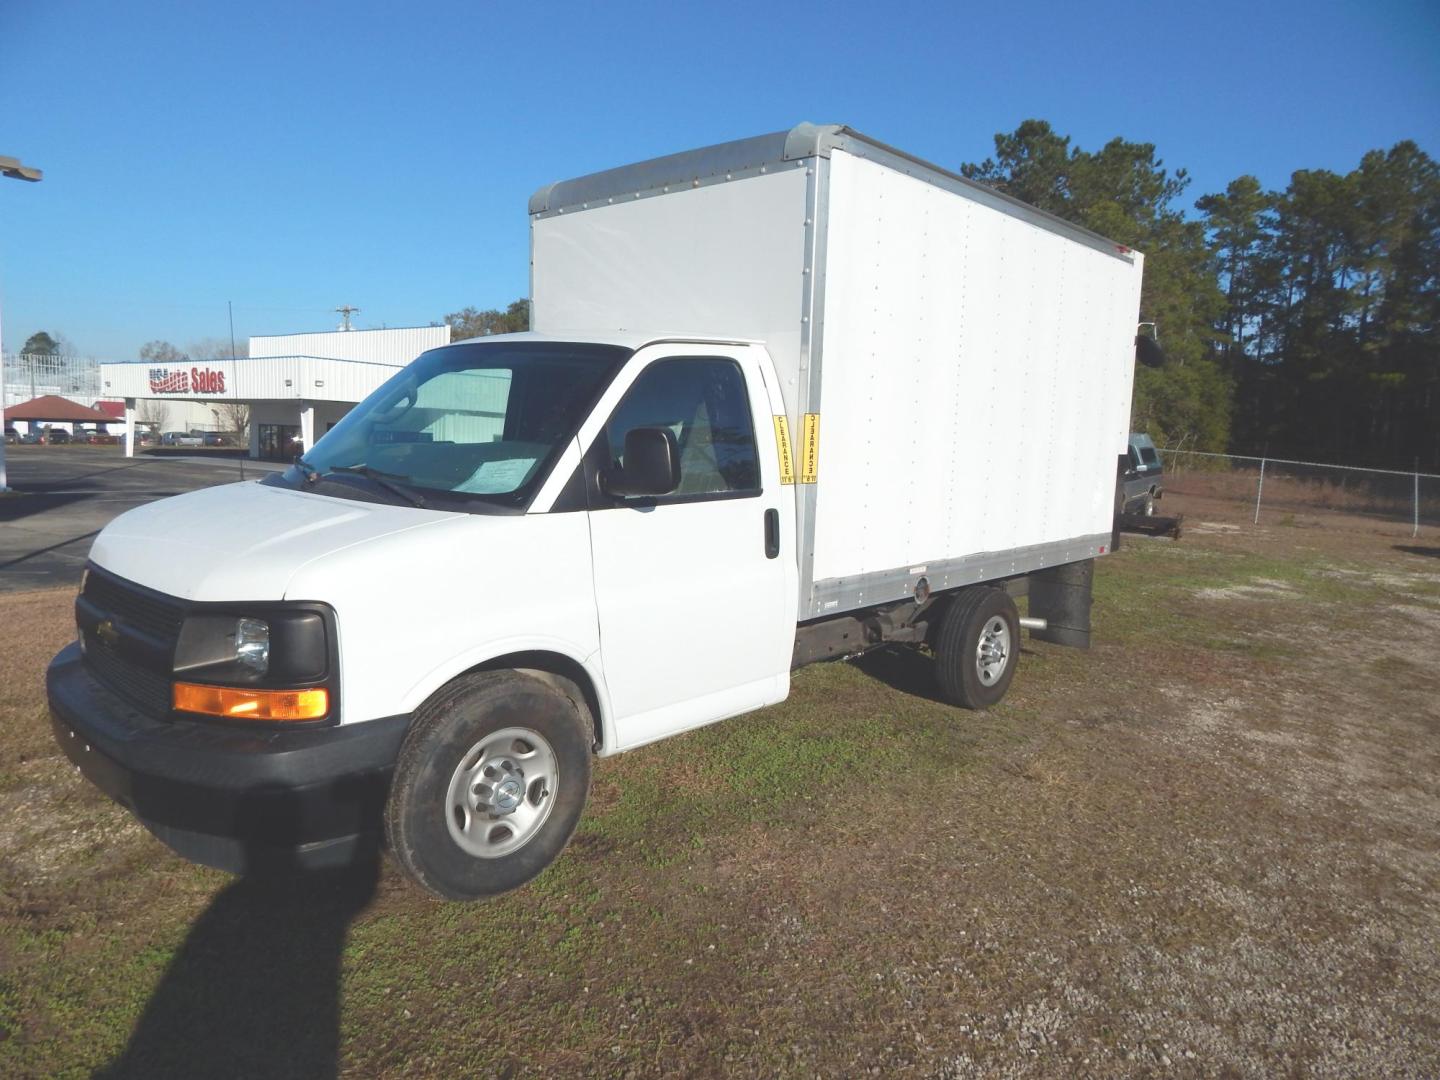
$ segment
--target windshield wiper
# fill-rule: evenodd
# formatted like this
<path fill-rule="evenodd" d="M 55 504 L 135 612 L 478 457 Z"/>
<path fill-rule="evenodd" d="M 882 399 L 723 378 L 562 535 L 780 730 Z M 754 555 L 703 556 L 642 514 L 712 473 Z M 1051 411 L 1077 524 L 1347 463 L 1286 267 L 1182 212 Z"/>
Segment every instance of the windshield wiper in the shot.
<path fill-rule="evenodd" d="M 422 495 L 410 488 L 403 486 L 403 482 L 410 478 L 383 472 L 365 464 L 357 464 L 352 466 L 331 467 L 324 476 L 336 473 L 363 476 L 418 507 L 424 508 L 427 502 Z M 317 472 L 316 479 L 324 478 Z"/>

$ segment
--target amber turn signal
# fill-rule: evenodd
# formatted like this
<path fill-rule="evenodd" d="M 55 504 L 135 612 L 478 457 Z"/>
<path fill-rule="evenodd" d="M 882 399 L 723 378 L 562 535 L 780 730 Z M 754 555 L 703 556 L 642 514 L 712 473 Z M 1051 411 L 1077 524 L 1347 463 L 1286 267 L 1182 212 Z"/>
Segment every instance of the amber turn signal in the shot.
<path fill-rule="evenodd" d="M 180 711 L 238 719 L 278 721 L 305 721 L 323 718 L 329 710 L 328 691 L 323 688 L 282 691 L 232 688 L 177 682 L 173 688 L 173 707 Z"/>

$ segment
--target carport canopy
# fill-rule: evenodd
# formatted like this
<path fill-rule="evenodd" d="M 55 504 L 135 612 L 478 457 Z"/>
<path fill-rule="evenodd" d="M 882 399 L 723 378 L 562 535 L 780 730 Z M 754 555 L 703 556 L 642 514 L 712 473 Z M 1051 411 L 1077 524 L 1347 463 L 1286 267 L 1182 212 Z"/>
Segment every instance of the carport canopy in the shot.
<path fill-rule="evenodd" d="M 47 423 L 72 422 L 102 424 L 115 422 L 116 418 L 94 409 L 56 395 L 44 395 L 4 409 L 4 421 L 6 426 L 15 421 L 25 421 Z"/>

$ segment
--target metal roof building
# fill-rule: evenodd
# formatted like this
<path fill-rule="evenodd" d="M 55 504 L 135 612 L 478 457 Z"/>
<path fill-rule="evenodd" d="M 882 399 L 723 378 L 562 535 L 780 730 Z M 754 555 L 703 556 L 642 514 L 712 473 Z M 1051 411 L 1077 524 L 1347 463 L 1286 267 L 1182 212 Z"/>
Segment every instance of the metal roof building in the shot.
<path fill-rule="evenodd" d="M 340 331 L 250 338 L 250 357 L 163 364 L 140 362 L 101 365 L 101 389 L 103 396 L 125 399 L 126 455 L 133 455 L 135 422 L 147 422 L 146 412 L 170 402 L 201 402 L 217 414 L 224 403 L 248 406 L 250 456 L 284 461 L 303 451 L 356 404 L 422 352 L 450 342 L 450 326 Z"/>

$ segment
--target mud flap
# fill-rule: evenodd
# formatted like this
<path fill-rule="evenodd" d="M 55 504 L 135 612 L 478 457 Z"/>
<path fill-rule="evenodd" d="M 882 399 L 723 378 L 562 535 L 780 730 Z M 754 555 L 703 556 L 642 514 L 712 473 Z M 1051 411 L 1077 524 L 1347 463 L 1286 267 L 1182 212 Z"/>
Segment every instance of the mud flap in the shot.
<path fill-rule="evenodd" d="M 1031 637 L 1061 645 L 1085 649 L 1089 647 L 1094 561 L 1090 559 L 1037 571 L 1030 575 L 1029 600 L 1029 616 L 1047 620 L 1047 629 L 1030 631 Z"/>

